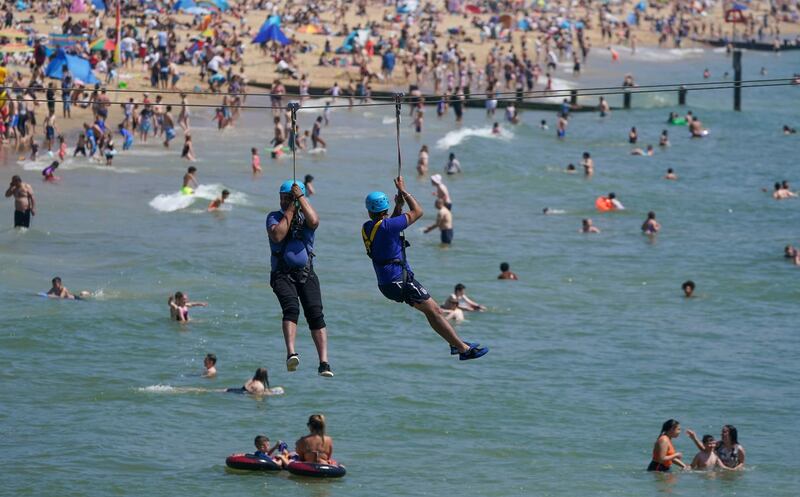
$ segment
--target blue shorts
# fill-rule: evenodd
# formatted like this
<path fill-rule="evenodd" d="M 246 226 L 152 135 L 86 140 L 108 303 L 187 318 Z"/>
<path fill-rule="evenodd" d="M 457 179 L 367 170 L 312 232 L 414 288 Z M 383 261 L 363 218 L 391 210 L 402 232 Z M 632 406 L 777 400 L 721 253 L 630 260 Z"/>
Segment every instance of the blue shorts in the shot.
<path fill-rule="evenodd" d="M 176 134 L 174 128 L 170 127 L 165 129 L 165 133 L 167 140 L 171 140 L 175 138 Z"/>
<path fill-rule="evenodd" d="M 441 230 L 441 243 L 444 244 L 451 244 L 451 243 L 453 239 L 453 229 L 443 229 L 445 230 Z"/>
<path fill-rule="evenodd" d="M 378 285 L 379 289 L 384 296 L 389 299 L 398 302 L 405 303 L 412 306 L 425 302 L 431 298 L 427 290 L 422 284 L 415 280 L 412 276 L 405 284 L 401 281 L 393 282 L 388 284 Z"/>
<path fill-rule="evenodd" d="M 55 130 L 53 126 L 46 126 L 46 138 L 51 139 L 51 140 L 54 138 L 55 134 Z"/>

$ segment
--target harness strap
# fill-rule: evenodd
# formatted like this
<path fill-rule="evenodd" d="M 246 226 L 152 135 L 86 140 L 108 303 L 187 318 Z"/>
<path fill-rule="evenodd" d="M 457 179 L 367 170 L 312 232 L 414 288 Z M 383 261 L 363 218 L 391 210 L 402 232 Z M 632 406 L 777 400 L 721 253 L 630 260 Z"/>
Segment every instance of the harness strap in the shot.
<path fill-rule="evenodd" d="M 381 219 L 374 223 L 374 224 L 368 237 L 366 231 L 364 227 L 362 227 L 362 237 L 368 257 L 372 258 L 371 251 L 371 247 L 374 240 L 376 236 L 377 232 L 383 221 L 383 219 Z"/>

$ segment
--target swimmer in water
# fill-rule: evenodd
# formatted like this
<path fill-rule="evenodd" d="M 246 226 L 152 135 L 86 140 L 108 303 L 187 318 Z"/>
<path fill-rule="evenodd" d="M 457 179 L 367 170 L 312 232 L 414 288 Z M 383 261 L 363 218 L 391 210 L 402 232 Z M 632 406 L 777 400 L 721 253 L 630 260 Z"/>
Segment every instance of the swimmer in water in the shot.
<path fill-rule="evenodd" d="M 510 265 L 506 262 L 500 263 L 500 269 L 501 273 L 499 274 L 497 279 L 510 280 L 518 280 L 517 275 L 510 270 Z"/>
<path fill-rule="evenodd" d="M 784 183 L 776 182 L 774 185 L 774 190 L 772 194 L 773 199 L 778 200 L 787 199 L 797 197 L 797 194 L 791 191 L 788 187 L 788 182 L 782 182 Z"/>
<path fill-rule="evenodd" d="M 796 266 L 800 266 L 800 251 L 791 245 L 786 245 L 784 251 L 784 257 L 792 260 Z"/>
<path fill-rule="evenodd" d="M 632 127 L 630 131 L 628 136 L 630 145 L 631 144 L 636 144 L 638 140 L 638 133 L 636 127 Z"/>
<path fill-rule="evenodd" d="M 688 436 L 698 447 L 700 451 L 696 454 L 691 463 L 691 469 L 696 470 L 709 470 L 718 468 L 726 470 L 733 470 L 723 464 L 715 451 L 717 443 L 712 435 L 703 435 L 702 442 L 697 439 L 696 433 L 688 429 L 686 431 Z"/>
<path fill-rule="evenodd" d="M 198 187 L 198 183 L 196 179 L 195 173 L 197 172 L 197 168 L 191 165 L 183 177 L 183 182 L 181 190 L 182 194 L 190 194 L 194 193 L 194 190 Z"/>
<path fill-rule="evenodd" d="M 315 194 L 315 190 L 313 184 L 314 179 L 313 175 L 308 174 L 304 176 L 303 183 L 305 187 L 307 197 L 313 196 Z"/>
<path fill-rule="evenodd" d="M 584 218 L 582 221 L 582 226 L 579 232 L 582 233 L 600 233 L 600 229 L 595 226 L 590 218 Z"/>
<path fill-rule="evenodd" d="M 192 302 L 188 301 L 188 296 L 179 291 L 172 295 L 168 299 L 168 305 L 169 307 L 171 320 L 181 322 L 189 322 L 189 308 L 194 307 L 205 307 L 209 304 L 205 302 Z"/>
<path fill-rule="evenodd" d="M 546 120 L 542 119 L 540 122 L 540 129 L 544 130 L 548 130 L 549 128 L 548 124 L 547 124 Z"/>
<path fill-rule="evenodd" d="M 248 393 L 254 395 L 271 395 L 271 389 L 269 385 L 268 372 L 266 368 L 258 368 L 251 379 L 246 382 L 241 388 L 230 388 L 226 389 L 226 392 L 233 393 Z"/>
<path fill-rule="evenodd" d="M 230 196 L 230 192 L 226 189 L 221 192 L 220 197 L 215 198 L 208 206 L 207 211 L 210 212 L 218 210 L 223 203 L 225 203 L 225 200 Z"/>
<path fill-rule="evenodd" d="M 257 148 L 253 147 L 251 150 L 251 168 L 254 175 L 262 173 L 261 163 Z"/>
<path fill-rule="evenodd" d="M 430 177 L 431 184 L 435 186 L 436 190 L 432 194 L 443 201 L 446 208 L 452 211 L 452 201 L 447 187 L 442 181 L 442 176 L 439 174 L 435 174 Z"/>
<path fill-rule="evenodd" d="M 82 291 L 77 295 L 72 294 L 67 288 L 63 286 L 61 278 L 57 276 L 51 280 L 52 285 L 51 289 L 47 291 L 47 296 L 53 298 L 76 300 L 81 300 L 92 295 L 87 291 Z"/>
<path fill-rule="evenodd" d="M 652 145 L 648 145 L 646 150 L 644 150 L 640 148 L 636 148 L 631 151 L 631 155 L 642 156 L 653 156 L 654 154 L 654 150 Z"/>
<path fill-rule="evenodd" d="M 641 231 L 645 234 L 650 235 L 654 235 L 660 231 L 661 226 L 656 220 L 656 216 L 654 211 L 648 211 L 647 218 L 641 227 Z"/>
<path fill-rule="evenodd" d="M 599 97 L 599 105 L 598 105 L 600 113 L 600 117 L 606 117 L 609 113 L 610 115 L 610 107 L 607 101 L 603 96 Z"/>
<path fill-rule="evenodd" d="M 310 434 L 303 437 L 296 441 L 295 450 L 298 460 L 309 463 L 326 464 L 330 464 L 333 460 L 333 441 L 331 437 L 326 434 L 326 422 L 323 414 L 314 414 L 309 417 L 307 424 Z"/>
<path fill-rule="evenodd" d="M 784 125 L 783 127 L 783 131 L 784 135 L 789 135 L 798 133 L 797 132 L 797 130 L 787 125 Z"/>
<path fill-rule="evenodd" d="M 673 168 L 668 168 L 666 175 L 665 174 L 664 179 L 669 180 L 677 180 L 678 178 L 677 174 L 674 172 Z"/>
<path fill-rule="evenodd" d="M 703 128 L 702 123 L 695 115 L 689 124 L 689 128 L 692 138 L 701 138 L 707 134 L 707 130 Z"/>
<path fill-rule="evenodd" d="M 454 153 L 449 153 L 449 159 L 446 165 L 445 170 L 446 174 L 451 175 L 463 172 L 462 171 L 460 164 Z"/>
<path fill-rule="evenodd" d="M 486 307 L 471 300 L 465 293 L 466 286 L 460 283 L 454 286 L 454 293 L 449 296 L 442 305 L 441 308 L 447 310 L 452 310 L 459 309 L 471 312 L 475 311 L 480 312 L 486 311 Z"/>
<path fill-rule="evenodd" d="M 420 149 L 418 158 L 417 167 L 418 174 L 421 176 L 425 175 L 427 173 L 429 165 L 429 153 L 427 145 L 422 145 L 421 149 Z"/>
<path fill-rule="evenodd" d="M 568 124 L 568 118 L 566 114 L 561 114 L 559 117 L 557 127 L 557 139 L 564 139 L 566 135 L 566 131 Z"/>
<path fill-rule="evenodd" d="M 270 446 L 270 440 L 267 436 L 259 435 L 254 438 L 254 444 L 256 448 L 254 455 L 262 459 L 271 460 L 283 468 L 285 468 L 290 462 L 288 449 L 285 443 L 279 440 L 271 449 Z"/>
<path fill-rule="evenodd" d="M 565 172 L 568 174 L 573 174 L 577 172 L 576 168 L 574 164 L 571 163 L 567 165 Z"/>
<path fill-rule="evenodd" d="M 592 176 L 594 172 L 594 163 L 591 157 L 589 152 L 584 152 L 582 158 L 581 164 L 584 169 L 585 176 Z"/>
<path fill-rule="evenodd" d="M 493 125 L 491 132 L 494 135 L 500 135 L 501 133 L 501 131 L 500 126 L 498 122 L 494 122 Z"/>
<path fill-rule="evenodd" d="M 668 131 L 665 129 L 663 129 L 659 139 L 659 146 L 662 147 L 666 147 L 670 146 L 670 144 L 668 136 Z"/>
<path fill-rule="evenodd" d="M 216 355 L 212 353 L 207 353 L 203 360 L 204 370 L 203 377 L 211 378 L 216 376 L 217 372 L 216 367 L 217 359 Z"/>
<path fill-rule="evenodd" d="M 197 160 L 194 152 L 191 135 L 187 132 L 185 135 L 185 142 L 182 151 L 181 157 L 193 162 Z"/>
<path fill-rule="evenodd" d="M 693 295 L 695 288 L 695 284 L 692 280 L 688 280 L 683 283 L 681 287 L 684 293 L 684 298 L 689 298 L 693 297 Z"/>

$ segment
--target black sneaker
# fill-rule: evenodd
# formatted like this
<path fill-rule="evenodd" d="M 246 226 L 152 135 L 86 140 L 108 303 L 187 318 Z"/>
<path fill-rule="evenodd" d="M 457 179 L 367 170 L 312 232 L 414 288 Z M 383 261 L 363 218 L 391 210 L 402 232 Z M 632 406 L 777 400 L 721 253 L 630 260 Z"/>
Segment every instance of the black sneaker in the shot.
<path fill-rule="evenodd" d="M 330 366 L 328 362 L 321 362 L 318 368 L 318 373 L 320 376 L 327 377 L 332 377 L 335 375 L 334 374 L 331 370 Z"/>
<path fill-rule="evenodd" d="M 288 372 L 292 372 L 296 370 L 300 363 L 299 357 L 297 353 L 287 356 L 286 364 Z"/>

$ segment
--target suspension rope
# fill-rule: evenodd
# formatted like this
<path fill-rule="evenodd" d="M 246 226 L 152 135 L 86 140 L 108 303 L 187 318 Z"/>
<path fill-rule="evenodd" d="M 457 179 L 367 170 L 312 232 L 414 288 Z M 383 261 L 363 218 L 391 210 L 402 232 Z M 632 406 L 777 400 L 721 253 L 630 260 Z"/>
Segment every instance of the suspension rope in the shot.
<path fill-rule="evenodd" d="M 398 170 L 397 177 L 401 176 L 402 159 L 400 141 L 400 133 L 401 111 L 401 107 L 402 105 L 401 100 L 404 96 L 403 93 L 395 93 L 394 97 L 395 111 L 396 133 L 396 142 L 397 154 Z"/>
<path fill-rule="evenodd" d="M 291 119 L 290 146 L 292 153 L 293 182 L 296 182 L 296 152 L 297 130 L 297 118 L 296 120 L 297 111 L 299 107 L 299 103 L 292 102 L 287 105 L 287 107 L 290 111 Z"/>

